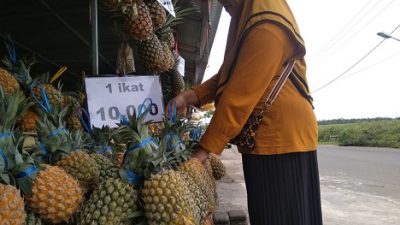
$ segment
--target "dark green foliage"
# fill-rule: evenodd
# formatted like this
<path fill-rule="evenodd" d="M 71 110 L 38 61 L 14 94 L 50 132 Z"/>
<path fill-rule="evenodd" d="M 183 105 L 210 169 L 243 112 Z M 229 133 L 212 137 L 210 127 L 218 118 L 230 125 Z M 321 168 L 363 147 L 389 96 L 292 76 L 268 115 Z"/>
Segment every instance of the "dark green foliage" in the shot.
<path fill-rule="evenodd" d="M 363 122 L 354 123 L 331 125 L 319 125 L 319 142 L 334 142 L 339 145 L 344 146 L 361 146 L 384 147 L 400 148 L 400 120 L 396 119 L 378 119 L 380 120 L 361 121 Z"/>

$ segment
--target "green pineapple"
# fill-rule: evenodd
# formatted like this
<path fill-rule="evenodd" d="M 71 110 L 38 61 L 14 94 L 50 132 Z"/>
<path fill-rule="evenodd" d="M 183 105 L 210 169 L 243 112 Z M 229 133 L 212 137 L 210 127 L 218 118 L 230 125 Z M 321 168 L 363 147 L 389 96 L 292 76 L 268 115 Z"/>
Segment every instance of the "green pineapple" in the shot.
<path fill-rule="evenodd" d="M 194 144 L 183 139 L 184 134 L 193 129 L 193 125 L 187 123 L 182 119 L 178 117 L 176 118 L 172 117 L 164 120 L 165 128 L 162 134 L 162 140 L 165 140 L 168 146 L 167 151 L 171 153 L 167 156 L 170 164 L 172 164 L 180 173 L 185 174 L 187 180 L 191 183 L 190 188 L 195 197 L 196 205 L 200 210 L 201 214 L 200 215 L 201 221 L 204 221 L 207 215 L 214 210 L 216 205 L 214 180 L 210 177 L 206 169 L 196 158 L 192 158 L 193 154 Z M 170 109 L 173 115 L 176 111 L 176 109 Z"/>
<path fill-rule="evenodd" d="M 215 179 L 218 180 L 219 180 L 226 175 L 226 169 L 220 158 L 216 155 L 212 153 L 210 153 L 209 158 L 212 169 L 212 173 Z"/>
<path fill-rule="evenodd" d="M 117 178 L 108 178 L 99 184 L 99 185 L 90 196 L 89 200 L 86 203 L 80 215 L 79 222 L 80 225 L 91 225 L 93 224 L 106 225 L 110 224 L 121 225 L 128 220 L 130 215 L 137 211 L 137 207 L 138 195 L 136 190 L 130 185 Z"/>
<path fill-rule="evenodd" d="M 115 178 L 119 177 L 119 169 L 116 165 L 111 159 L 101 154 L 94 153 L 89 155 L 91 156 L 90 157 L 96 161 L 100 168 L 99 182 L 101 182 L 109 178 Z"/>

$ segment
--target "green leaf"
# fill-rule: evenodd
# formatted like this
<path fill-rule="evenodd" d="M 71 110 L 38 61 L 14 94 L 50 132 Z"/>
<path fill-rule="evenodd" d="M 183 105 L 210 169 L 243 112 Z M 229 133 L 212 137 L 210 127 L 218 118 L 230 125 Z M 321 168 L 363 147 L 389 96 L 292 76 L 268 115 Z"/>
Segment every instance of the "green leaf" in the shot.
<path fill-rule="evenodd" d="M 6 184 L 10 184 L 11 183 L 10 176 L 9 175 L 5 173 L 1 173 L 0 175 L 0 179 Z"/>
<path fill-rule="evenodd" d="M 25 177 L 23 178 L 17 179 L 17 182 L 19 187 L 25 195 L 30 196 L 32 196 L 32 188 L 33 180 L 29 177 Z"/>

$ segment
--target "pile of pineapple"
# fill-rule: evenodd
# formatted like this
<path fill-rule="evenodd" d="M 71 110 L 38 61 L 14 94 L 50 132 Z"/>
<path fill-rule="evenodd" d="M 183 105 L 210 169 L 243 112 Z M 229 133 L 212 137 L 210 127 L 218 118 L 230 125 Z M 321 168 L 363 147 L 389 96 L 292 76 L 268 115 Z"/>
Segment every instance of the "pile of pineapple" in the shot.
<path fill-rule="evenodd" d="M 223 177 L 225 170 L 219 158 L 211 157 L 204 165 L 191 155 L 198 144 L 198 135 L 184 138 L 185 134 L 191 133 L 196 127 L 185 119 L 177 117 L 165 118 L 161 129 L 155 132 L 144 119 L 146 112 L 121 121 L 117 128 L 97 127 L 81 128 L 85 121 L 81 113 L 82 98 L 78 94 L 66 95 L 59 89 L 45 79 L 33 80 L 30 75 L 31 62 L 25 61 L 6 60 L 4 64 L 6 68 L 0 68 L 0 224 L 30 225 L 39 224 L 106 224 L 112 225 L 145 224 L 195 225 L 212 224 L 212 214 L 216 206 L 216 186 L 215 179 Z M 35 143 L 26 145 L 27 134 L 35 134 Z"/>

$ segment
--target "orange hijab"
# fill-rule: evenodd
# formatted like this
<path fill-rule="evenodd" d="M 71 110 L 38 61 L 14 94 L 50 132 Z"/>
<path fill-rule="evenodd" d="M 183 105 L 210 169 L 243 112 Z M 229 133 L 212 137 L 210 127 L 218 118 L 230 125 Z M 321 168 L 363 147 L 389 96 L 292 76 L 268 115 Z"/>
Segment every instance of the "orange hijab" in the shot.
<path fill-rule="evenodd" d="M 304 59 L 305 51 L 304 41 L 300 35 L 296 21 L 289 6 L 285 0 L 240 0 L 242 5 L 240 13 L 240 16 L 232 17 L 229 30 L 224 60 L 219 72 L 219 80 L 216 98 L 218 99 L 221 94 L 233 71 L 243 42 L 249 32 L 258 25 L 266 23 L 272 23 L 277 25 L 287 32 L 295 47 L 294 55 L 291 57 L 297 61 L 294 70 L 301 78 L 304 86 L 308 90 L 305 77 L 305 70 L 306 68 Z"/>

